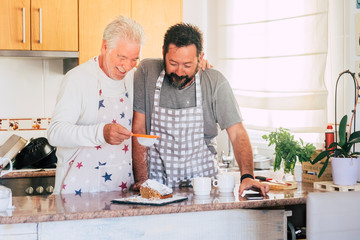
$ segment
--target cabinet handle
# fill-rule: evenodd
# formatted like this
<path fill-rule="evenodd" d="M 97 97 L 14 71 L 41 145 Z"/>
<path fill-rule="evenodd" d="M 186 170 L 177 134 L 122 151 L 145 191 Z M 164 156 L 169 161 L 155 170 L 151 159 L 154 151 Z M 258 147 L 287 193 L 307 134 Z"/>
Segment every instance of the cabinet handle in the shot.
<path fill-rule="evenodd" d="M 25 8 L 22 8 L 22 16 L 23 20 L 22 18 L 23 22 L 22 21 L 23 28 L 23 41 L 21 42 L 25 43 Z"/>
<path fill-rule="evenodd" d="M 40 30 L 39 32 L 39 36 L 40 40 L 39 38 L 39 43 L 42 44 L 42 10 L 43 9 L 39 8 L 39 26 Z"/>

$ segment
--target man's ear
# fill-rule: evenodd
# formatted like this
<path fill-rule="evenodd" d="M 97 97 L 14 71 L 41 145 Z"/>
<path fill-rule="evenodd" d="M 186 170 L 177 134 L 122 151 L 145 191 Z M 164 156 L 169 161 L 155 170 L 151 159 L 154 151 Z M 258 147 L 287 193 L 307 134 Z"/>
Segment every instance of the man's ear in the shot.
<path fill-rule="evenodd" d="M 104 54 L 106 53 L 108 46 L 107 47 L 107 42 L 104 38 L 102 41 L 101 49 L 101 53 Z"/>
<path fill-rule="evenodd" d="M 162 46 L 162 54 L 164 58 L 164 46 Z"/>
<path fill-rule="evenodd" d="M 204 52 L 202 53 L 201 54 L 199 60 L 202 61 L 204 56 Z"/>

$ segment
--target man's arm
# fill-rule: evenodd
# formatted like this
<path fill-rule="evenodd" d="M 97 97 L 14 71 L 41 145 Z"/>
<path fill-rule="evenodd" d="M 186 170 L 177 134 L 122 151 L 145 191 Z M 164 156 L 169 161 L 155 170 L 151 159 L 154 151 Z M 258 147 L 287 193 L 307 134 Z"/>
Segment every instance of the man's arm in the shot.
<path fill-rule="evenodd" d="M 134 190 L 139 190 L 142 183 L 148 179 L 147 153 L 147 148 L 139 144 L 136 137 L 132 136 L 132 150 L 133 166 L 133 170 L 135 182 L 135 184 L 133 187 Z M 145 114 L 134 111 L 133 118 L 133 122 L 132 129 L 133 133 L 144 134 L 146 134 L 145 119 Z"/>
<path fill-rule="evenodd" d="M 241 175 L 248 174 L 254 176 L 253 167 L 253 155 L 250 140 L 246 131 L 242 123 L 235 124 L 230 127 L 226 129 L 229 137 L 232 144 L 235 158 L 238 164 L 240 169 Z M 240 185 L 239 192 L 239 196 L 241 196 L 244 190 L 252 189 L 260 192 L 264 197 L 269 190 L 269 185 L 249 178 L 244 178 Z"/>

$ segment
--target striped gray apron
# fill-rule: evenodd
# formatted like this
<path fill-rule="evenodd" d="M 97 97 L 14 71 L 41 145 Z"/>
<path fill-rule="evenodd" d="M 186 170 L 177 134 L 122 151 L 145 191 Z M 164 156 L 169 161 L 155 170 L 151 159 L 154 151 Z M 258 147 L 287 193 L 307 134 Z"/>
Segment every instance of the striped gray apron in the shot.
<path fill-rule="evenodd" d="M 196 88 L 196 107 L 180 109 L 171 109 L 160 107 L 160 93 L 165 73 L 164 69 L 160 74 L 156 83 L 154 98 L 154 104 L 151 121 L 151 134 L 162 137 L 153 146 L 148 149 L 148 157 L 149 175 L 151 179 L 154 179 L 170 187 L 178 187 L 181 182 L 188 181 L 197 176 L 207 176 L 211 177 L 217 175 L 217 169 L 215 165 L 216 156 L 208 149 L 204 139 L 204 127 L 202 103 L 200 80 L 199 74 L 196 74 L 195 80 Z"/>

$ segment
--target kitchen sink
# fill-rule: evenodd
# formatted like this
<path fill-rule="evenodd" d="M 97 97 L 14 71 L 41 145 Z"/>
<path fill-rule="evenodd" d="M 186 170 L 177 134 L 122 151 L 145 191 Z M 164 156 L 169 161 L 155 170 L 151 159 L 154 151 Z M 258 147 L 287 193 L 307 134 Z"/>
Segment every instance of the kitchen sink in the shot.
<path fill-rule="evenodd" d="M 219 169 L 219 173 L 232 172 L 239 172 L 239 167 L 228 167 L 230 168 L 223 167 L 225 168 L 221 167 Z"/>

